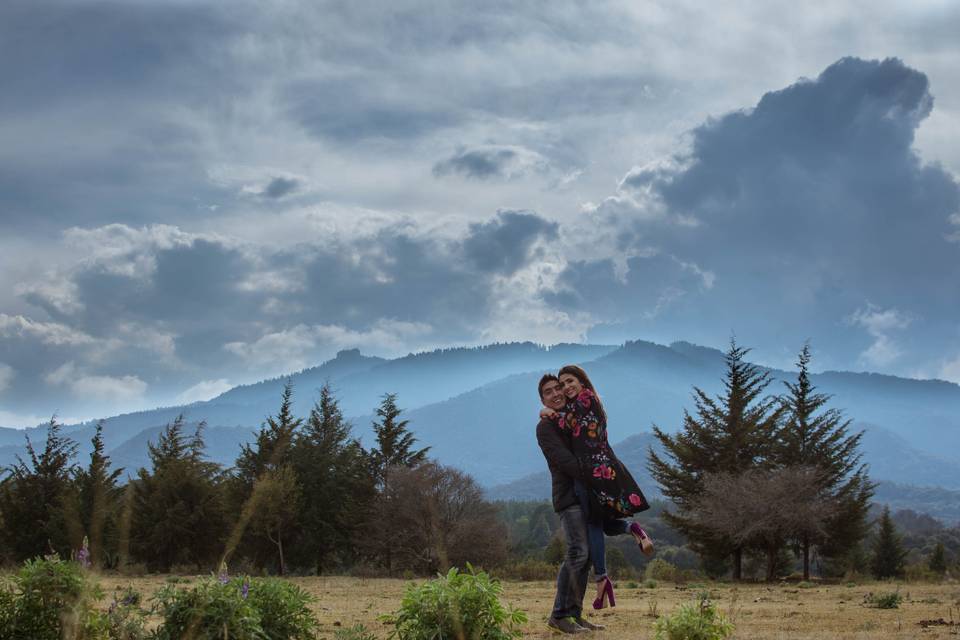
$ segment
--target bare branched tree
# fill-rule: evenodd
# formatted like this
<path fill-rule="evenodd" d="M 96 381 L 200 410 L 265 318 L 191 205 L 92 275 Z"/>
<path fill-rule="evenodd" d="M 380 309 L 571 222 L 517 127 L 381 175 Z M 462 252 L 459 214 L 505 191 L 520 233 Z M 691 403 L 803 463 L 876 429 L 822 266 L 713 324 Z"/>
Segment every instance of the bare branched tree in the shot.
<path fill-rule="evenodd" d="M 379 502 L 377 526 L 372 538 L 385 537 L 383 543 L 391 546 L 392 570 L 409 569 L 419 573 L 431 573 L 445 570 L 451 566 L 462 566 L 467 562 L 488 567 L 500 563 L 507 554 L 507 530 L 499 519 L 494 506 L 485 500 L 478 484 L 468 475 L 453 468 L 429 462 L 413 468 L 397 466 L 390 469 L 390 482 Z"/>
<path fill-rule="evenodd" d="M 777 556 L 788 540 L 804 535 L 819 536 L 825 533 L 824 528 L 836 509 L 836 502 L 822 492 L 821 471 L 811 466 L 793 466 L 774 470 L 752 469 L 736 475 L 728 473 L 706 474 L 703 479 L 703 492 L 693 501 L 690 515 L 698 526 L 731 540 L 740 545 L 761 550 L 767 554 L 767 580 L 775 579 Z"/>

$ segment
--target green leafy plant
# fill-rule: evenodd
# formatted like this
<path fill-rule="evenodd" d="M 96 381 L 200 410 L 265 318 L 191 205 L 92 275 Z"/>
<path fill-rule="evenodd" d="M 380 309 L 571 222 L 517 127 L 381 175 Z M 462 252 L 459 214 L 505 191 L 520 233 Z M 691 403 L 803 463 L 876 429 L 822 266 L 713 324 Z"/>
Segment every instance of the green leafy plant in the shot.
<path fill-rule="evenodd" d="M 399 611 L 382 619 L 395 627 L 389 636 L 401 640 L 432 640 L 446 638 L 456 638 L 464 640 L 508 640 L 519 637 L 521 633 L 518 627 L 528 620 L 524 612 L 503 606 L 499 600 L 502 590 L 500 583 L 468 564 L 466 571 L 462 572 L 456 568 L 451 568 L 448 573 L 421 585 L 410 585 L 405 592 Z"/>
<path fill-rule="evenodd" d="M 314 638 L 318 622 L 308 607 L 312 597 L 294 584 L 278 579 L 229 578 L 224 571 L 219 576 L 202 580 L 192 588 L 178 588 L 167 584 L 154 598 L 163 621 L 155 633 L 155 640 L 178 640 L 187 636 L 193 640 L 220 640 L 226 637 L 237 640 L 309 640 Z"/>
<path fill-rule="evenodd" d="M 682 605 L 672 614 L 659 618 L 656 623 L 656 632 L 655 639 L 660 640 L 722 640 L 729 637 L 733 633 L 734 627 L 716 608 L 714 604 L 710 601 L 709 594 L 701 591 L 696 602 Z"/>
<path fill-rule="evenodd" d="M 117 588 L 106 615 L 106 623 L 110 640 L 144 640 L 149 636 L 146 627 L 146 616 L 148 612 L 144 611 L 140 606 L 142 599 L 141 593 L 129 586 L 124 589 Z"/>
<path fill-rule="evenodd" d="M 108 637 L 105 618 L 95 610 L 94 605 L 103 593 L 78 562 L 61 560 L 56 554 L 27 561 L 13 577 L 13 583 L 5 585 L 0 592 L 0 640 L 27 638 L 34 640 L 60 640 L 64 638 L 79 640 L 104 640 Z"/>
<path fill-rule="evenodd" d="M 319 622 L 307 606 L 314 598 L 293 583 L 278 579 L 263 579 L 241 583 L 240 592 L 244 593 L 243 584 L 248 584 L 248 599 L 260 615 L 260 624 L 264 634 L 272 640 L 306 640 L 314 637 Z"/>
<path fill-rule="evenodd" d="M 179 640 L 184 637 L 196 640 L 219 640 L 226 638 L 241 640 L 263 640 L 264 636 L 260 621 L 260 614 L 250 601 L 241 594 L 241 581 L 235 579 L 224 582 L 207 578 L 191 589 L 177 588 L 167 584 L 155 595 L 156 609 L 163 620 L 155 634 L 156 640 Z"/>

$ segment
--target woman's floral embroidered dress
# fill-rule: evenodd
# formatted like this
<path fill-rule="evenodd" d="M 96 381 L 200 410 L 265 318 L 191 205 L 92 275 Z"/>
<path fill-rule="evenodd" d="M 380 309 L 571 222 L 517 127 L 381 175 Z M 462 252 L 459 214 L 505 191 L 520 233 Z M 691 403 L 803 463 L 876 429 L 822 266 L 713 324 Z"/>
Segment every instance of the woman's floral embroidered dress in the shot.
<path fill-rule="evenodd" d="M 650 507 L 639 487 L 629 472 L 616 456 L 609 445 L 605 420 L 599 410 L 595 394 L 588 389 L 584 389 L 575 399 L 567 403 L 557 420 L 558 428 L 569 437 L 571 450 L 579 460 L 584 482 L 591 491 L 591 507 L 591 518 L 625 518 Z"/>

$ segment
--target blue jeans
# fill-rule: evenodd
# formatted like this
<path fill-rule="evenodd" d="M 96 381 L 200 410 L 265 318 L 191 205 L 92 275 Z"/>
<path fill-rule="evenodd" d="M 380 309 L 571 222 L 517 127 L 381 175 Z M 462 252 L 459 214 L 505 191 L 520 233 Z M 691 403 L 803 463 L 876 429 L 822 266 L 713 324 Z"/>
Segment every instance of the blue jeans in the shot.
<path fill-rule="evenodd" d="M 587 529 L 584 514 L 579 505 L 572 505 L 559 513 L 566 544 L 566 553 L 558 574 L 556 596 L 551 616 L 556 619 L 572 616 L 578 618 L 582 616 L 583 601 L 586 590 L 589 568 L 589 546 L 587 540 Z"/>
<path fill-rule="evenodd" d="M 621 519 L 598 519 L 590 517 L 590 511 L 589 490 L 581 480 L 575 480 L 574 488 L 586 521 L 587 538 L 589 547 L 589 555 L 593 565 L 594 573 L 596 578 L 606 576 L 605 553 L 605 535 L 615 536 L 624 534 L 628 532 L 628 525 L 626 521 Z"/>

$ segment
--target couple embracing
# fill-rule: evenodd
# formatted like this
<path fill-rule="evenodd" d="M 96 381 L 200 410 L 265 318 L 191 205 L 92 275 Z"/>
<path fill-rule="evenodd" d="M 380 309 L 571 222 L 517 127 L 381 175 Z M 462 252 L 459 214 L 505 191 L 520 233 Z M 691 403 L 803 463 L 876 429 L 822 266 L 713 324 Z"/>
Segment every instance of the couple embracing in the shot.
<path fill-rule="evenodd" d="M 566 544 L 566 553 L 558 575 L 556 597 L 548 626 L 563 633 L 577 633 L 602 629 L 601 625 L 592 624 L 583 618 L 583 604 L 590 568 L 594 570 L 597 589 L 593 607 L 597 609 L 615 605 L 613 586 L 605 570 L 605 536 L 632 534 L 645 555 L 653 555 L 653 544 L 638 523 L 626 519 L 650 506 L 629 472 L 616 456 L 608 443 L 606 414 L 599 396 L 585 371 L 576 365 L 567 365 L 556 374 L 546 374 L 540 380 L 538 390 L 543 406 L 535 433 L 552 475 L 552 500 L 555 511 L 559 514 Z"/>

